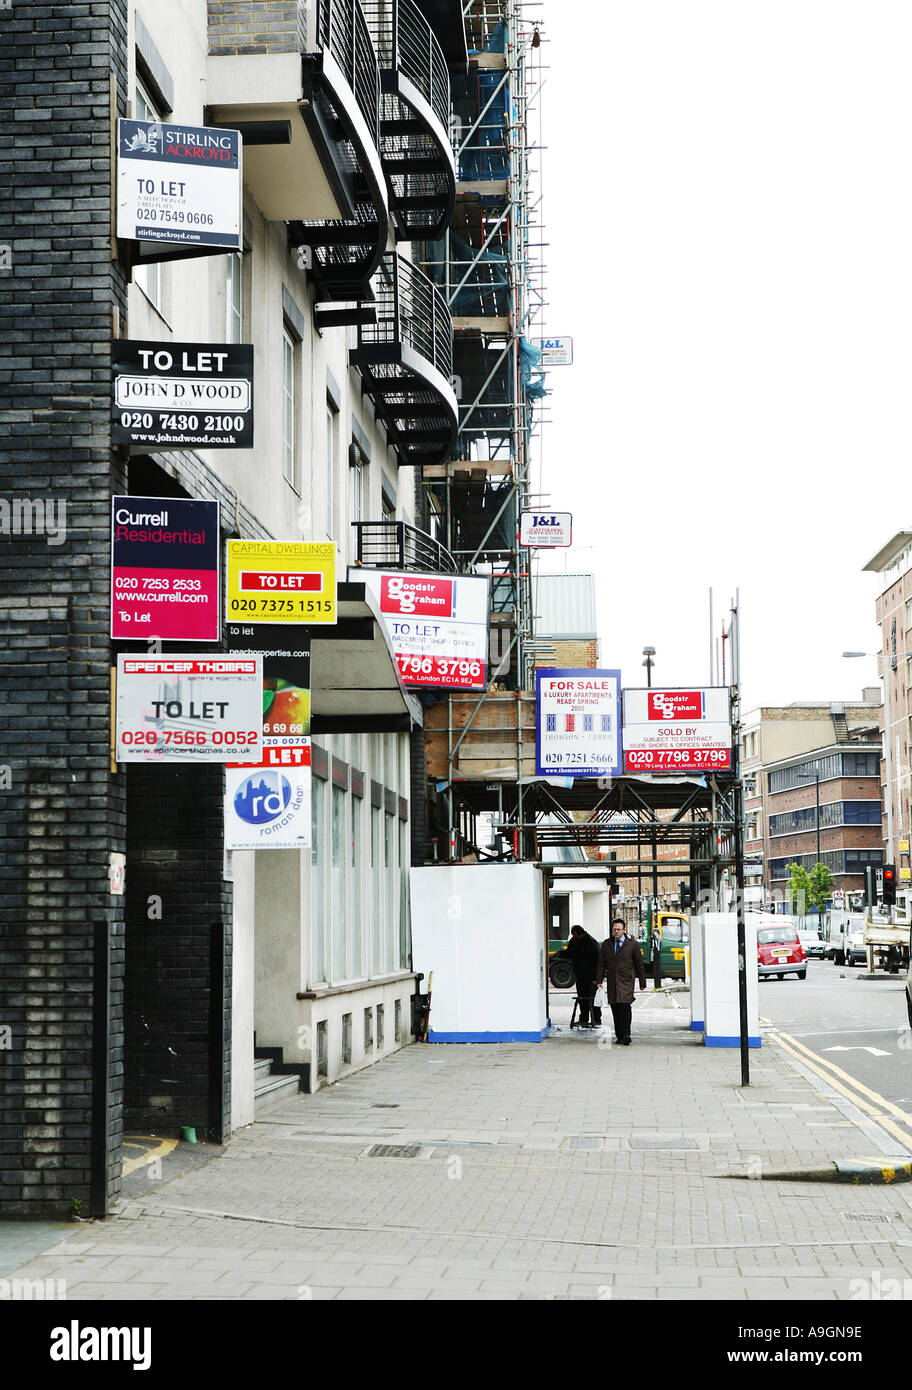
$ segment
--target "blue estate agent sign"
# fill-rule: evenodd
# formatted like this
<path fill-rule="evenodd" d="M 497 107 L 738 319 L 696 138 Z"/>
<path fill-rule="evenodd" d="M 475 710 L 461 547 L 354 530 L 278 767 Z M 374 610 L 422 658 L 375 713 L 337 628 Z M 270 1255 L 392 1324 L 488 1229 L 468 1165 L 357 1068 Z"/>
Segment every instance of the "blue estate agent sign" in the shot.
<path fill-rule="evenodd" d="M 237 130 L 120 119 L 118 125 L 117 196 L 117 236 L 123 239 L 175 243 L 242 250 L 241 197 L 241 139 Z"/>
<path fill-rule="evenodd" d="M 536 775 L 586 777 L 618 776 L 622 773 L 620 671 L 596 669 L 555 669 L 538 669 L 536 676 Z"/>

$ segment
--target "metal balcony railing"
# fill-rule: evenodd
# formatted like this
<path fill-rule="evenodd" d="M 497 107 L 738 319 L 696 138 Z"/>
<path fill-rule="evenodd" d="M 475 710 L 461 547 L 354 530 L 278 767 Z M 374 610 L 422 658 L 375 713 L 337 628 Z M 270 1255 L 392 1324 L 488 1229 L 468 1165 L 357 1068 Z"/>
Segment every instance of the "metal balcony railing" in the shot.
<path fill-rule="evenodd" d="M 370 568 L 397 569 L 435 573 L 457 573 L 456 561 L 439 542 L 427 533 L 406 523 L 382 521 L 352 523 L 357 533 L 357 564 Z"/>
<path fill-rule="evenodd" d="M 380 79 L 378 59 L 360 0 L 317 0 L 317 37 L 319 46 L 329 51 L 345 75 L 370 131 L 375 146 L 379 146 Z"/>
<path fill-rule="evenodd" d="M 406 344 L 431 364 L 448 380 L 452 376 L 453 334 L 452 320 L 445 299 L 421 270 L 395 253 L 389 252 L 384 255 L 380 269 L 373 282 L 376 304 L 376 324 L 363 326 L 359 331 L 359 346 L 372 346 Z"/>
<path fill-rule="evenodd" d="M 445 131 L 449 129 L 450 109 L 450 86 L 447 65 L 440 45 L 429 23 L 412 0 L 362 0 L 363 7 L 376 44 L 381 70 L 399 70 L 421 93 L 432 108 Z"/>

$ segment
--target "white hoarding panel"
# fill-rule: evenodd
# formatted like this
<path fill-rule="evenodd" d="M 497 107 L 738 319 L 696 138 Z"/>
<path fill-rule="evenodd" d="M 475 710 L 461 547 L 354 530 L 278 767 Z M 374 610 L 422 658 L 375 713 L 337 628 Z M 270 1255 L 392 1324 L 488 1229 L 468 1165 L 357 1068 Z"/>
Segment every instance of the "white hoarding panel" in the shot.
<path fill-rule="evenodd" d="M 488 580 L 484 577 L 360 569 L 349 568 L 349 581 L 363 583 L 379 604 L 403 682 L 407 686 L 447 689 L 485 689 L 488 648 Z"/>
<path fill-rule="evenodd" d="M 152 122 L 122 119 L 118 123 L 117 198 L 117 237 L 130 240 L 175 243 L 242 250 L 241 221 L 241 175 L 242 141 L 237 129 L 179 126 L 166 121 Z"/>
<path fill-rule="evenodd" d="M 628 689 L 623 692 L 623 741 L 626 771 L 631 773 L 672 771 L 681 772 L 731 771 L 731 734 L 729 690 L 725 687 L 699 689 Z"/>
<path fill-rule="evenodd" d="M 120 762 L 197 762 L 210 763 L 260 759 L 262 755 L 262 715 L 263 677 L 261 656 L 207 656 L 192 654 L 175 657 L 138 657 L 121 654 L 118 658 L 116 704 L 116 759 Z"/>
<path fill-rule="evenodd" d="M 520 544 L 524 546 L 537 547 L 569 547 L 572 542 L 572 514 L 564 512 L 558 513 L 533 511 L 529 510 L 521 512 L 520 525 Z"/>
<path fill-rule="evenodd" d="M 538 776 L 559 775 L 578 777 L 617 776 L 621 771 L 620 705 L 620 672 L 616 670 L 554 668 L 536 671 L 537 716 L 536 771 Z"/>
<path fill-rule="evenodd" d="M 531 864 L 507 865 L 443 865 L 410 869 L 410 893 L 414 968 L 428 978 L 433 973 L 428 1041 L 451 1043 L 539 1041 L 547 1035 L 544 909 L 541 871 Z"/>

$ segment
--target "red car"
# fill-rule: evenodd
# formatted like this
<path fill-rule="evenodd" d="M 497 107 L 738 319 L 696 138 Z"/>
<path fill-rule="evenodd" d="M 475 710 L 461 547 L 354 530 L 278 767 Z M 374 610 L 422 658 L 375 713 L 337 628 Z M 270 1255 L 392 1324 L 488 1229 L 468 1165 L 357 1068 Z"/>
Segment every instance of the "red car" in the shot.
<path fill-rule="evenodd" d="M 807 955 L 800 941 L 798 931 L 794 925 L 784 923 L 780 925 L 766 924 L 757 927 L 758 973 L 759 977 L 778 975 L 779 979 L 784 979 L 786 974 L 795 974 L 801 981 L 807 977 Z"/>

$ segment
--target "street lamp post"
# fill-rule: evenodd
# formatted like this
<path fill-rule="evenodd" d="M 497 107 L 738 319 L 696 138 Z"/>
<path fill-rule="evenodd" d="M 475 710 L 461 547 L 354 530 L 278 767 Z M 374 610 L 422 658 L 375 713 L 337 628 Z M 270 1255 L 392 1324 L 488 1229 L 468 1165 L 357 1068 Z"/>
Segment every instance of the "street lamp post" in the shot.
<path fill-rule="evenodd" d="M 819 764 L 815 770 L 814 777 L 816 792 L 816 830 L 817 852 L 817 862 L 821 863 L 821 835 L 820 812 L 820 775 Z M 801 778 L 802 783 L 809 783 L 812 777 L 808 775 Z"/>
<path fill-rule="evenodd" d="M 656 650 L 653 646 L 645 646 L 643 649 L 643 655 L 645 659 L 642 664 L 647 668 L 647 686 L 651 689 L 651 674 L 653 663 L 652 658 L 655 656 Z"/>

